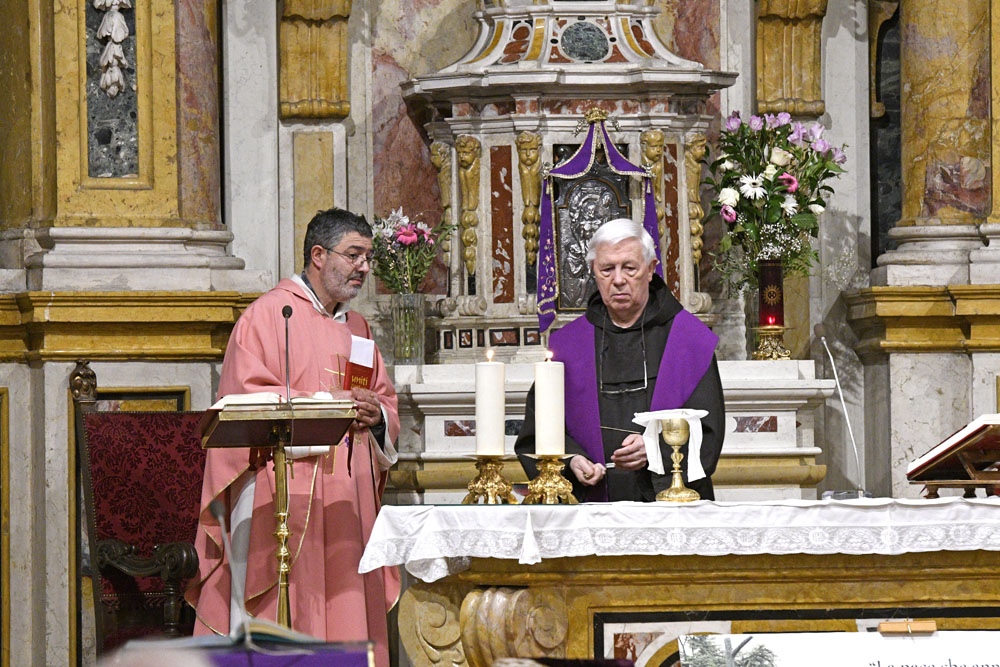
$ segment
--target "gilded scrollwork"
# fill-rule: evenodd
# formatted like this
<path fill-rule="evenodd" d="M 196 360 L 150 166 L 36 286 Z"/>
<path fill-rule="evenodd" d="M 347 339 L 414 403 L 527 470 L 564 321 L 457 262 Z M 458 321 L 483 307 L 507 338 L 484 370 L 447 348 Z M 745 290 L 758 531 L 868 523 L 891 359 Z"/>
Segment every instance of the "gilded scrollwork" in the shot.
<path fill-rule="evenodd" d="M 463 599 L 469 591 L 469 586 L 441 584 L 429 585 L 417 582 L 405 590 L 399 601 L 399 627 L 400 637 L 410 661 L 416 667 L 465 667 L 469 664 L 462 643 L 459 612 Z"/>
<path fill-rule="evenodd" d="M 447 222 L 451 220 L 452 206 L 452 169 L 451 146 L 444 142 L 434 141 L 430 147 L 430 159 L 437 172 L 437 177 L 440 193 L 440 199 L 443 211 L 441 219 Z M 446 265 L 450 263 L 451 233 L 440 239 L 441 245 Z"/>
<path fill-rule="evenodd" d="M 702 161 L 706 153 L 706 135 L 698 133 L 688 137 L 684 156 L 688 202 L 688 210 L 691 238 L 692 257 L 696 270 L 702 256 L 704 228 L 702 222 L 704 215 L 704 210 L 701 203 L 701 191 Z"/>
<path fill-rule="evenodd" d="M 459 220 L 463 247 L 463 259 L 468 273 L 473 276 L 476 271 L 476 256 L 478 239 L 477 235 L 480 180 L 480 168 L 482 148 L 479 140 L 469 135 L 462 135 L 457 138 L 456 144 L 459 166 L 459 182 L 461 194 L 461 215 Z"/>
<path fill-rule="evenodd" d="M 522 219 L 522 234 L 525 244 L 525 254 L 528 265 L 534 265 L 537 258 L 540 216 L 539 209 L 541 194 L 541 163 L 540 158 L 541 134 L 525 131 L 518 134 L 515 140 L 519 159 L 519 171 L 523 206 Z"/>
<path fill-rule="evenodd" d="M 794 115 L 821 115 L 825 109 L 821 91 L 822 73 L 821 42 L 822 22 L 827 10 L 827 0 L 798 0 L 792 3 L 785 0 L 761 0 L 758 4 L 757 35 L 756 42 L 758 112 L 763 113 L 788 112 Z"/>
<path fill-rule="evenodd" d="M 285 0 L 280 18 L 279 35 L 279 111 L 281 119 L 298 118 L 346 118 L 350 112 L 348 81 L 349 77 L 347 24 L 351 13 L 352 0 Z"/>
<path fill-rule="evenodd" d="M 461 635 L 470 667 L 488 667 L 496 660 L 504 658 L 565 657 L 568 628 L 568 611 L 562 594 L 549 589 L 492 587 L 471 591 L 463 601 L 460 613 Z"/>
<path fill-rule="evenodd" d="M 642 166 L 648 169 L 651 175 L 651 180 L 656 206 L 658 229 L 661 239 L 666 235 L 665 221 L 666 211 L 664 204 L 664 185 L 663 172 L 664 134 L 661 130 L 652 129 L 643 132 L 640 136 L 640 144 L 642 156 Z"/>

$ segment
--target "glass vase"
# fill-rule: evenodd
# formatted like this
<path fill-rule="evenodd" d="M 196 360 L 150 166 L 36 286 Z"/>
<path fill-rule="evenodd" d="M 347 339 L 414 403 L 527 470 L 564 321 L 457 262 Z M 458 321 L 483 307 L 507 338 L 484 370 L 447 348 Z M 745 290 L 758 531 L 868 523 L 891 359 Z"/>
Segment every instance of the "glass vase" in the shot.
<path fill-rule="evenodd" d="M 425 338 L 424 315 L 424 294 L 392 294 L 391 299 L 391 310 L 393 330 L 393 342 L 394 362 L 398 365 L 418 365 L 424 363 L 424 344 Z"/>

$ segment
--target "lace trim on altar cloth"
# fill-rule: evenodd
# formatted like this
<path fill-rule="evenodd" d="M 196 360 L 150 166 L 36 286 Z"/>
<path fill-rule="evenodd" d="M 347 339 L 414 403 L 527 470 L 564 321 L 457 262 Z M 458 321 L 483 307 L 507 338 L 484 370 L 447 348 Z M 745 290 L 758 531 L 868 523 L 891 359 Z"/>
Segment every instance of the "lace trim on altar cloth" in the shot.
<path fill-rule="evenodd" d="M 893 555 L 944 550 L 957 551 L 980 550 L 1000 551 L 1000 501 L 952 498 L 935 501 L 827 501 L 786 503 L 700 503 L 701 507 L 680 508 L 638 503 L 593 504 L 569 507 L 523 506 L 416 506 L 383 507 L 358 570 L 364 572 L 388 565 L 402 565 L 415 577 L 428 583 L 468 568 L 471 558 L 501 558 L 532 564 L 550 558 L 590 556 L 804 554 Z"/>

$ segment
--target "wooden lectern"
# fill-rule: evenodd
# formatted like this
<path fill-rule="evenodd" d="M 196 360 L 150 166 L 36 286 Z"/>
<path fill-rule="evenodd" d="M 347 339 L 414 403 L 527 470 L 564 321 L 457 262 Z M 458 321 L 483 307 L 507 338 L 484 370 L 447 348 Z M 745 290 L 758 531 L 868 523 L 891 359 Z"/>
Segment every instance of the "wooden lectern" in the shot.
<path fill-rule="evenodd" d="M 288 492 L 285 448 L 291 446 L 337 445 L 357 415 L 351 400 L 316 401 L 310 400 L 299 402 L 293 398 L 291 403 L 257 404 L 232 403 L 220 408 L 207 411 L 201 423 L 202 443 L 204 447 L 272 448 L 275 474 L 275 505 L 278 571 L 278 597 L 277 622 L 291 630 L 288 578 L 290 571 L 290 553 L 287 546 L 290 533 L 288 526 Z"/>
<path fill-rule="evenodd" d="M 980 416 L 911 463 L 907 470 L 907 478 L 913 484 L 926 485 L 926 498 L 937 498 L 939 488 L 963 488 L 967 497 L 975 497 L 975 488 L 1000 486 L 1000 413 Z"/>

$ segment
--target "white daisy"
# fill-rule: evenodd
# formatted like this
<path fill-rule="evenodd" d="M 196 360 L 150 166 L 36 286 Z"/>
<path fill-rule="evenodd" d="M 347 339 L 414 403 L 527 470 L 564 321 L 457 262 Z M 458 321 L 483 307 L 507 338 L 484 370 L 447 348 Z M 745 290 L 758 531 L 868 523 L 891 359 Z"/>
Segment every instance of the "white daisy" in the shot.
<path fill-rule="evenodd" d="M 761 175 L 748 175 L 741 176 L 740 181 L 740 190 L 741 194 L 749 199 L 754 200 L 765 198 L 766 193 L 763 187 L 763 179 Z"/>
<path fill-rule="evenodd" d="M 786 195 L 782 203 L 781 202 L 781 207 L 786 214 L 790 216 L 794 215 L 798 210 L 798 205 L 796 200 L 794 196 L 790 195 Z"/>

